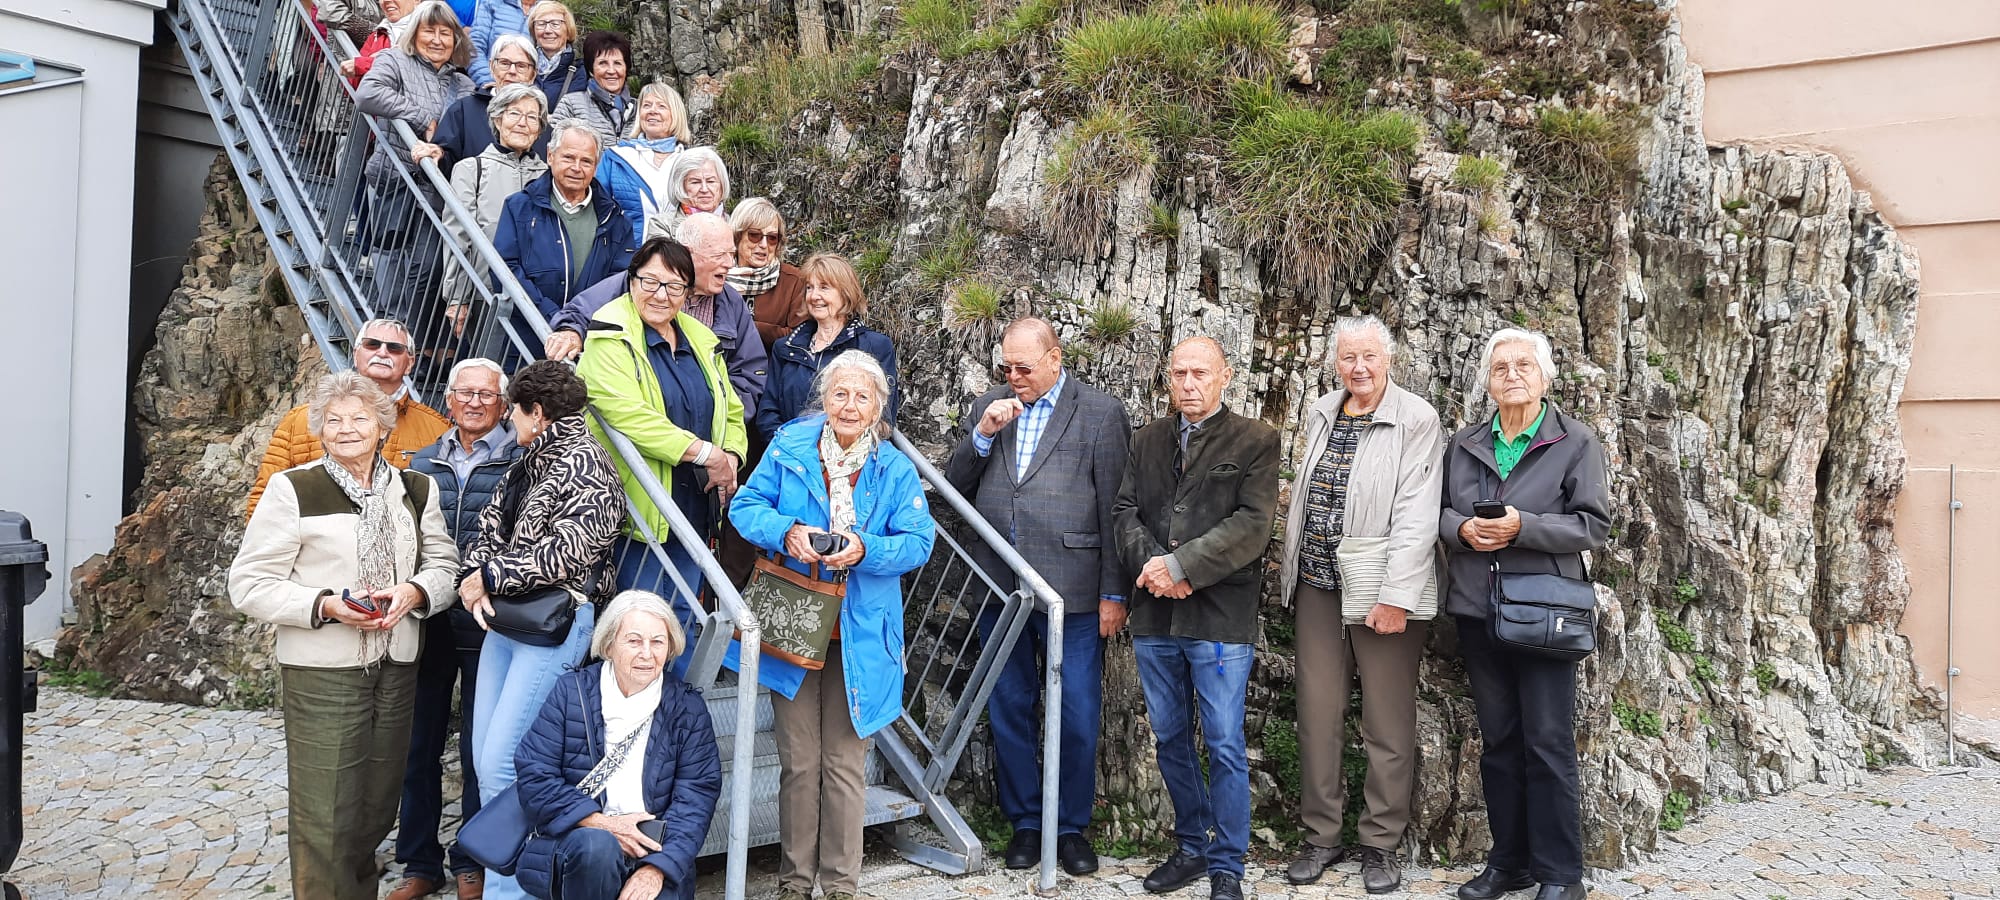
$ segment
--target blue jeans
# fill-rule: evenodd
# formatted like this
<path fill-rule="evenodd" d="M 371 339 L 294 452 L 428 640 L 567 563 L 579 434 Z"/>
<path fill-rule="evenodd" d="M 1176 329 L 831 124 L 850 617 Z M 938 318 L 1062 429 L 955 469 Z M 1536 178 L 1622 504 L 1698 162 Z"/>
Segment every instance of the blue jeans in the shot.
<path fill-rule="evenodd" d="M 667 600 L 679 616 L 686 639 L 686 649 L 691 651 L 699 632 L 696 607 L 678 588 L 647 544 L 622 535 L 614 541 L 613 550 L 616 565 L 615 584 L 619 591 L 636 589 L 654 592 Z M 668 558 L 691 590 L 700 593 L 705 583 L 698 565 L 676 540 L 669 538 L 663 545 Z M 684 678 L 693 655 L 684 651 L 674 660 L 674 672 L 679 677 Z"/>
<path fill-rule="evenodd" d="M 514 756 L 519 741 L 539 713 L 557 678 L 566 670 L 579 666 L 585 659 L 595 621 L 595 608 L 586 602 L 576 610 L 575 621 L 564 644 L 553 647 L 527 645 L 497 633 L 488 633 L 481 655 L 478 679 L 480 688 L 475 699 L 474 740 L 480 802 L 487 802 L 515 781 L 516 770 Z M 526 896 L 513 878 L 488 870 L 485 881 L 485 896 L 494 900 L 515 900 Z"/>
<path fill-rule="evenodd" d="M 1003 665 L 987 709 L 994 745 L 999 802 L 1003 814 L 1016 830 L 1042 830 L 1041 720 L 1034 711 L 1043 689 L 1043 663 L 1048 642 L 1047 615 L 1034 611 Z M 1090 823 L 1095 799 L 1095 763 L 1100 723 L 1103 646 L 1094 604 L 1091 611 L 1066 615 L 1063 624 L 1063 669 L 1060 750 L 1061 764 L 1057 821 L 1060 834 L 1082 833 Z M 993 604 L 979 617 L 978 626 L 982 642 L 989 640 L 999 618 L 999 607 Z"/>
<path fill-rule="evenodd" d="M 1175 835 L 1180 853 L 1206 858 L 1208 873 L 1242 876 L 1249 837 L 1251 812 L 1245 731 L 1246 690 L 1255 654 L 1252 645 L 1160 636 L 1134 636 L 1134 646 L 1140 680 L 1157 743 L 1158 765 L 1175 808 Z M 1198 702 L 1209 771 L 1205 781 L 1194 743 L 1195 711 Z"/>
<path fill-rule="evenodd" d="M 620 896 L 625 881 L 639 866 L 638 860 L 625 856 L 615 837 L 608 831 L 591 827 L 576 827 L 559 837 L 554 856 L 555 867 L 551 877 L 552 894 L 566 900 L 615 900 Z M 694 882 L 691 877 L 679 892 L 670 885 L 662 888 L 657 900 L 694 897 Z"/>
<path fill-rule="evenodd" d="M 481 652 L 460 648 L 449 615 L 439 614 L 424 622 L 425 642 L 419 661 L 410 748 L 403 782 L 395 854 L 405 876 L 444 881 L 446 853 L 437 836 L 442 813 L 442 755 L 452 724 L 452 698 L 455 686 L 460 694 L 461 821 L 469 820 L 480 808 L 471 722 L 477 704 L 476 678 Z M 452 873 L 476 872 L 480 866 L 453 846 L 449 852 Z"/>

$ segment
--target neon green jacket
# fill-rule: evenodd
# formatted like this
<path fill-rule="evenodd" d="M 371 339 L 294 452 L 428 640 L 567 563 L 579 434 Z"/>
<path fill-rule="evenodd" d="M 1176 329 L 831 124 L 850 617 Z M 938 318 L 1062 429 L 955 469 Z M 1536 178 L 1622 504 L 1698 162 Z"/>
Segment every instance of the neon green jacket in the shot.
<path fill-rule="evenodd" d="M 678 465 L 697 436 L 668 420 L 664 399 L 647 354 L 645 327 L 628 293 L 606 304 L 594 315 L 577 373 L 587 383 L 589 401 L 611 426 L 629 438 L 647 460 L 653 475 L 664 485 L 671 485 L 672 466 Z M 742 459 L 747 453 L 747 434 L 743 404 L 729 381 L 728 369 L 714 332 L 684 312 L 675 319 L 699 361 L 715 399 L 711 433 L 720 437 L 714 443 Z M 590 417 L 590 430 L 611 453 L 626 494 L 658 538 L 667 538 L 667 520 L 646 495 L 624 457 L 616 451 L 594 417 Z M 637 539 L 644 535 L 636 524 L 627 522 L 627 533 Z"/>

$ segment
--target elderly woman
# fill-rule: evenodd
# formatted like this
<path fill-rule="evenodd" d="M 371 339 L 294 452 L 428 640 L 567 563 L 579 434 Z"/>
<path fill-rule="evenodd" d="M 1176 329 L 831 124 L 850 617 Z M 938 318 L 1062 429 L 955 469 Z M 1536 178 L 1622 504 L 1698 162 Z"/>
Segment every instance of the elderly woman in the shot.
<path fill-rule="evenodd" d="M 713 147 L 695 147 L 674 155 L 667 171 L 667 192 L 662 207 L 646 219 L 645 237 L 676 236 L 681 222 L 688 216 L 698 212 L 711 212 L 719 215 L 730 193 L 730 182 L 727 168 Z"/>
<path fill-rule="evenodd" d="M 598 133 L 606 146 L 612 145 L 629 129 L 637 111 L 633 99 L 626 89 L 631 59 L 631 44 L 624 35 L 609 31 L 598 31 L 585 36 L 581 44 L 580 60 L 591 76 L 584 88 L 561 97 L 552 116 L 556 121 L 578 120 L 585 123 Z"/>
<path fill-rule="evenodd" d="M 1438 465 L 1443 446 L 1439 416 L 1425 400 L 1389 382 L 1393 343 L 1383 322 L 1371 316 L 1339 320 L 1335 329 L 1335 365 L 1341 387 L 1315 401 L 1308 414 L 1305 443 L 1286 518 L 1280 599 L 1295 607 L 1299 738 L 1303 788 L 1300 806 L 1307 842 L 1286 873 L 1292 884 L 1312 884 L 1340 856 L 1345 794 L 1342 754 L 1351 669 L 1357 671 L 1363 691 L 1362 727 L 1367 755 L 1366 808 L 1357 821 L 1362 881 L 1368 893 L 1387 893 L 1401 886 L 1397 852 L 1410 819 L 1416 760 L 1416 697 L 1418 670 L 1430 618 L 1435 615 L 1435 511 L 1440 491 Z M 1365 584 L 1343 585 L 1339 560 L 1364 558 L 1380 576 Z"/>
<path fill-rule="evenodd" d="M 621 593 L 610 602 L 593 635 L 592 654 L 604 661 L 560 677 L 517 752 L 519 796 L 537 831 L 523 849 L 516 877 L 533 897 L 569 900 L 614 900 L 623 897 L 692 899 L 695 895 L 695 859 L 707 835 L 721 788 L 721 763 L 709 713 L 700 693 L 669 670 L 686 645 L 684 634 L 670 606 L 657 594 L 634 590 Z M 663 827 L 658 840 L 640 831 L 640 822 L 657 819 Z"/>
<path fill-rule="evenodd" d="M 489 132 L 495 136 L 480 154 L 460 161 L 451 172 L 451 184 L 457 197 L 474 218 L 488 240 L 493 239 L 507 199 L 547 172 L 549 167 L 535 152 L 541 144 L 547 118 L 542 92 L 529 83 L 506 83 L 492 96 L 487 106 Z M 467 270 L 456 266 L 446 269 L 447 316 L 461 336 L 465 332 L 475 293 L 474 286 L 467 282 Z M 446 220 L 474 273 L 483 277 L 487 267 L 456 219 Z M 483 343 L 473 350 L 479 357 L 498 358 L 506 353 L 505 336 L 495 328 L 483 335 Z M 519 37 L 509 35 L 502 38 L 502 47 Z M 475 332 L 488 326 L 482 322 Z"/>
<path fill-rule="evenodd" d="M 774 350 L 776 343 L 810 318 L 805 308 L 805 285 L 797 267 L 783 261 L 782 254 L 786 238 L 785 222 L 776 206 L 765 197 L 744 199 L 732 212 L 729 219 L 735 240 L 738 264 L 726 273 L 726 283 L 738 291 L 751 306 L 757 329 L 768 351 Z"/>
<path fill-rule="evenodd" d="M 422 617 L 440 614 L 453 603 L 458 553 L 429 476 L 396 469 L 381 458 L 381 447 L 396 421 L 396 404 L 369 379 L 351 370 L 326 375 L 316 385 L 307 407 L 308 423 L 327 453 L 322 459 L 283 471 L 271 479 L 246 529 L 227 581 L 231 602 L 246 615 L 275 625 L 286 727 L 289 856 L 295 896 L 371 900 L 377 896 L 375 850 L 394 824 L 411 730 Z"/>
<path fill-rule="evenodd" d="M 883 419 L 892 429 L 900 399 L 896 376 L 896 353 L 888 337 L 859 323 L 867 308 L 857 274 L 846 258 L 833 254 L 815 254 L 799 270 L 803 282 L 807 321 L 774 345 L 765 389 L 760 397 L 753 430 L 767 441 L 780 427 L 807 410 L 817 399 L 813 392 L 815 379 L 827 362 L 849 350 L 859 350 L 873 356 L 886 374 Z"/>
<path fill-rule="evenodd" d="M 587 67 L 579 61 L 572 46 L 579 35 L 573 12 L 559 0 L 539 0 L 529 11 L 526 32 L 536 47 L 536 66 L 535 83 L 542 88 L 551 109 L 566 95 L 583 89 L 589 78 Z"/>
<path fill-rule="evenodd" d="M 370 222 L 374 254 L 373 291 L 376 313 L 395 316 L 410 324 L 422 346 L 438 346 L 440 316 L 437 301 L 441 281 L 442 237 L 423 211 L 440 207 L 442 201 L 427 178 L 415 170 L 412 149 L 393 128 L 386 128 L 386 139 L 369 160 L 364 173 L 372 199 Z M 380 53 L 355 94 L 359 112 L 406 123 L 420 140 L 429 140 L 446 108 L 472 88 L 462 69 L 469 55 L 469 45 L 454 13 L 442 0 L 427 0 L 411 11 L 409 26 L 393 50 Z M 405 182 L 402 169 L 411 172 L 412 181 Z"/>
<path fill-rule="evenodd" d="M 430 156 L 438 161 L 439 168 L 449 177 L 460 161 L 475 157 L 494 143 L 498 129 L 492 117 L 490 106 L 498 90 L 510 84 L 533 85 L 534 65 L 534 47 L 525 37 L 509 34 L 496 39 L 487 59 L 498 79 L 497 84 L 483 85 L 452 103 L 441 117 L 432 142 L 419 144 L 412 151 L 412 157 Z M 546 156 L 546 127 L 540 129 L 532 149 L 535 154 Z M 545 101 L 539 117 L 545 123 L 548 106 Z"/>
<path fill-rule="evenodd" d="M 642 88 L 638 96 L 639 110 L 628 134 L 605 154 L 599 167 L 598 178 L 610 192 L 631 224 L 633 235 L 643 234 L 646 218 L 657 213 L 669 192 L 668 163 L 678 151 L 692 140 L 685 103 L 679 93 L 667 82 L 659 81 Z"/>
<path fill-rule="evenodd" d="M 595 311 L 578 371 L 589 386 L 591 403 L 607 423 L 630 439 L 645 459 L 650 474 L 669 490 L 672 502 L 695 531 L 696 542 L 706 546 L 718 523 L 708 494 L 723 503 L 734 493 L 747 442 L 743 404 L 729 379 L 729 369 L 714 332 L 683 310 L 694 283 L 694 263 L 685 246 L 661 237 L 646 241 L 633 255 L 628 274 L 628 293 Z M 673 602 L 686 632 L 694 633 L 696 598 L 680 594 L 644 541 L 648 531 L 660 539 L 687 589 L 700 592 L 703 581 L 692 556 L 668 535 L 668 519 L 646 494 L 637 475 L 622 456 L 617 459 L 626 494 L 635 508 L 632 526 L 617 548 L 617 583 L 621 589 L 663 587 L 674 592 Z"/>
<path fill-rule="evenodd" d="M 809 671 L 768 655 L 761 661 L 758 681 L 777 695 L 772 698 L 781 771 L 779 814 L 781 854 L 778 896 L 783 900 L 810 899 L 816 881 L 830 899 L 855 895 L 862 861 L 867 738 L 901 714 L 903 634 L 901 576 L 929 559 L 935 527 L 913 464 L 885 440 L 891 431 L 884 415 L 891 384 L 883 367 L 868 353 L 852 349 L 828 361 L 814 395 L 822 413 L 792 422 L 777 433 L 762 461 L 730 506 L 731 519 L 747 540 L 802 573 L 814 563 L 848 572 L 838 623 L 820 671 Z M 843 540 L 837 551 L 823 555 L 814 550 L 813 536 L 830 532 Z"/>
<path fill-rule="evenodd" d="M 584 427 L 586 390 L 582 382 L 564 364 L 543 361 L 521 369 L 506 389 L 516 438 L 527 450 L 511 468 L 479 520 L 479 533 L 466 550 L 459 596 L 487 635 L 482 649 L 474 708 L 474 749 L 483 805 L 516 780 L 515 749 L 559 675 L 584 661 L 594 619 L 593 599 L 603 593 L 609 548 L 625 510 L 609 456 Z M 493 629 L 491 622 L 497 608 L 551 588 L 566 590 L 574 603 L 574 621 L 564 633 L 526 634 Z M 514 878 L 488 871 L 484 896 L 496 900 L 523 896 Z"/>
<path fill-rule="evenodd" d="M 1557 374 L 1547 338 L 1536 333 L 1505 328 L 1489 337 L 1479 366 L 1498 411 L 1491 419 L 1470 425 L 1449 438 L 1444 458 L 1442 509 L 1438 528 L 1449 566 L 1447 609 L 1456 619 L 1458 639 L 1484 741 L 1481 774 L 1493 844 L 1485 869 L 1457 891 L 1463 900 L 1486 900 L 1540 884 L 1538 900 L 1580 900 L 1584 897 L 1579 775 L 1573 728 L 1576 663 L 1516 653 L 1496 643 L 1488 620 L 1495 572 L 1556 574 L 1581 580 L 1585 575 L 1582 553 L 1605 546 L 1610 526 L 1606 462 L 1599 440 L 1589 427 L 1556 408 L 1545 396 Z M 1474 506 L 1492 500 L 1484 518 Z"/>

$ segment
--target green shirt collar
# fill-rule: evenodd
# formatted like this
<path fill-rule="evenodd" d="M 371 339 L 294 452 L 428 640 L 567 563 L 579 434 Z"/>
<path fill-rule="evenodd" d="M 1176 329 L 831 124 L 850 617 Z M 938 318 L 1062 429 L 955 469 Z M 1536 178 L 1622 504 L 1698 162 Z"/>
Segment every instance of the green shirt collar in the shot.
<path fill-rule="evenodd" d="M 1506 439 L 1500 423 L 1500 415 L 1496 412 L 1491 422 L 1498 473 L 1503 480 L 1508 477 L 1515 466 L 1522 458 L 1538 433 L 1548 410 L 1548 403 L 1544 401 L 1534 422 L 1511 442 Z"/>

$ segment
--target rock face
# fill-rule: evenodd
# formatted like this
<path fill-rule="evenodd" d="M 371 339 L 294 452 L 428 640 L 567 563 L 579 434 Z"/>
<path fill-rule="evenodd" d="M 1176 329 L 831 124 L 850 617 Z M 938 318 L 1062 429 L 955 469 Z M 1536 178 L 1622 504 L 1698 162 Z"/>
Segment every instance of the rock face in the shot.
<path fill-rule="evenodd" d="M 156 347 L 144 358 L 134 396 L 146 460 L 137 511 L 120 523 L 113 552 L 94 557 L 75 571 L 79 623 L 64 633 L 57 652 L 70 665 L 111 675 L 120 693 L 205 704 L 258 704 L 276 696 L 271 628 L 238 614 L 227 599 L 225 577 L 243 529 L 245 497 L 278 416 L 298 402 L 295 386 L 308 384 L 323 370 L 300 315 L 271 265 L 265 241 L 225 159 L 220 155 L 207 180 L 208 205 L 178 288 L 161 316 Z"/>
<path fill-rule="evenodd" d="M 1917 262 L 1830 156 L 1707 147 L 1701 131 L 1701 77 L 1687 63 L 1669 3 L 1588 0 L 1566 4 L 1462 4 L 1475 35 L 1586 62 L 1591 84 L 1568 94 L 1629 113 L 1638 136 L 1631 182 L 1589 205 L 1565 199 L 1525 136 L 1547 102 L 1510 90 L 1453 91 L 1424 58 L 1398 50 L 1394 72 L 1368 89 L 1372 104 L 1402 110 L 1427 125 L 1400 214 L 1377 252 L 1345 268 L 1328 289 L 1299 291 L 1232 224 L 1227 186 L 1211 160 L 1128 174 L 1112 190 L 1102 233 L 1064 252 L 1049 238 L 1047 168 L 1079 116 L 1044 80 L 1051 64 L 1046 43 L 947 63 L 920 51 L 891 52 L 848 95 L 807 104 L 784 124 L 780 152 L 731 160 L 737 196 L 771 195 L 802 245 L 847 251 L 870 271 L 874 323 L 897 339 L 907 400 L 901 426 L 940 459 L 967 402 L 988 386 L 996 320 L 1032 312 L 1057 324 L 1074 374 L 1127 401 L 1135 423 L 1166 413 L 1159 367 L 1173 342 L 1199 334 L 1221 340 L 1237 371 L 1228 402 L 1284 430 L 1298 459 L 1303 408 L 1334 387 L 1329 340 L 1337 317 L 1373 312 L 1397 333 L 1396 381 L 1432 401 L 1450 428 L 1490 416 L 1477 362 L 1486 335 L 1512 324 L 1548 334 L 1562 375 L 1551 396 L 1597 431 L 1611 460 L 1614 540 L 1591 560 L 1606 615 L 1577 696 L 1588 862 L 1616 866 L 1709 803 L 1816 781 L 1851 783 L 1865 766 L 1894 759 L 1930 763 L 1941 743 L 1934 700 L 1919 691 L 1898 625 L 1908 592 L 1889 526 L 1904 467 L 1896 416 L 1916 319 Z M 66 646 L 135 693 L 216 703 L 260 676 L 262 634 L 229 612 L 219 582 L 241 522 L 241 494 L 288 385 L 313 365 L 283 298 L 262 290 L 253 225 L 219 184 L 217 205 L 143 377 L 149 465 L 142 511 L 122 528 L 117 552 L 85 573 L 85 622 Z M 778 51 L 814 54 L 883 15 L 876 6 L 724 3 L 625 5 L 645 75 L 678 79 L 710 138 L 733 112 L 715 107 L 721 77 Z M 1477 860 L 1489 845 L 1477 773 L 1479 738 L 1451 627 L 1439 625 L 1424 665 L 1415 841 L 1438 859 Z M 1153 841 L 1169 818 L 1127 640 L 1107 649 L 1098 831 L 1107 838 Z M 1249 705 L 1259 833 L 1278 843 L 1295 827 L 1297 783 L 1289 612 L 1270 603 Z M 1313 36 L 1338 15 L 1304 19 L 1293 33 L 1295 68 L 1309 76 L 1330 42 Z M 1505 164 L 1497 184 L 1469 188 L 1456 174 L 1461 156 L 1475 153 Z M 967 796 L 989 796 L 989 767 L 979 743 L 960 774 Z M 999 311 L 974 315 L 964 297 L 974 281 L 992 287 Z M 247 345 L 216 352 L 219 333 Z"/>

